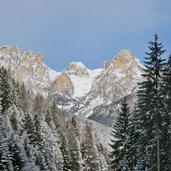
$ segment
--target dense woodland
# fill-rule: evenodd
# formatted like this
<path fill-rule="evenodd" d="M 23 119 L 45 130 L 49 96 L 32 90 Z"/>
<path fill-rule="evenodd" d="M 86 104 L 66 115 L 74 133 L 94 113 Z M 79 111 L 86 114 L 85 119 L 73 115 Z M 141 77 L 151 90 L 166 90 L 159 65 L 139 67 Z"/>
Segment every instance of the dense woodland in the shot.
<path fill-rule="evenodd" d="M 87 121 L 84 125 L 82 130 L 76 116 L 68 116 L 58 109 L 54 103 L 44 99 L 40 94 L 35 97 L 25 90 L 24 85 L 20 86 L 10 77 L 11 74 L 1 67 L 0 72 L 0 170 L 5 171 L 57 171 L 73 171 L 88 170 L 92 171 L 97 170 L 107 170 L 107 157 L 105 157 L 103 148 L 101 144 L 96 144 L 93 136 L 91 123 Z"/>
<path fill-rule="evenodd" d="M 116 171 L 171 171 L 171 55 L 166 59 L 162 58 L 165 51 L 162 44 L 158 42 L 158 37 L 156 33 L 153 41 L 149 42 L 149 52 L 146 52 L 146 56 L 144 60 L 145 68 L 143 74 L 143 81 L 138 84 L 137 97 L 137 101 L 134 109 L 131 113 L 127 103 L 126 98 L 123 103 L 114 127 L 112 134 L 114 138 L 111 141 L 110 145 L 112 148 L 110 155 L 110 162 L 109 169 Z"/>
<path fill-rule="evenodd" d="M 57 108 L 53 101 L 45 99 L 40 95 L 34 96 L 27 91 L 23 85 L 18 85 L 11 77 L 10 71 L 8 71 L 4 68 L 0 68 L 0 170 L 5 171 L 87 171 L 105 171 L 109 170 L 118 171 L 171 171 L 171 54 L 166 60 L 162 58 L 164 52 L 162 43 L 158 43 L 158 37 L 156 33 L 153 41 L 149 42 L 149 49 L 144 60 L 145 65 L 143 75 L 143 81 L 138 84 L 137 95 L 137 101 L 133 110 L 129 110 L 129 105 L 126 98 L 124 99 L 116 121 L 115 121 L 110 145 L 111 149 L 109 156 L 106 156 L 106 152 L 103 146 L 94 141 L 94 135 L 92 129 L 91 123 L 87 121 L 82 129 L 76 116 L 68 115 Z"/>

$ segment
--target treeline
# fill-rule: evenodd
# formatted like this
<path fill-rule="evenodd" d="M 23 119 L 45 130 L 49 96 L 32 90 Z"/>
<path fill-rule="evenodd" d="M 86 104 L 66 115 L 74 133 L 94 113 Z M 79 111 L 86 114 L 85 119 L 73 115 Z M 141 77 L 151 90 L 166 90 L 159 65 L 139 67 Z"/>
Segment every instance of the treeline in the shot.
<path fill-rule="evenodd" d="M 20 86 L 11 78 L 10 71 L 6 71 L 3 67 L 0 70 L 0 170 L 5 171 L 78 171 L 82 170 L 89 171 L 107 170 L 107 164 L 106 159 L 103 155 L 104 151 L 103 147 L 95 142 L 91 124 L 92 123 L 86 122 L 81 130 L 80 124 L 76 116 L 67 116 L 60 110 L 56 106 L 53 102 L 49 102 L 40 95 L 34 97 L 25 89 L 24 85 Z"/>
<path fill-rule="evenodd" d="M 114 138 L 111 140 L 111 144 L 112 150 L 110 154 L 110 159 L 109 170 L 120 171 L 171 171 L 171 55 L 166 59 L 161 59 L 164 52 L 162 43 L 159 43 L 157 34 L 155 34 L 154 41 L 149 42 L 148 49 L 149 47 L 149 52 L 146 52 L 146 57 L 144 58 L 144 62 L 145 66 L 143 70 L 143 81 L 138 84 L 137 96 L 137 100 L 134 111 L 130 111 L 126 98 L 123 102 L 120 112 L 118 113 L 118 117 L 114 125 L 114 129 L 112 133 Z"/>

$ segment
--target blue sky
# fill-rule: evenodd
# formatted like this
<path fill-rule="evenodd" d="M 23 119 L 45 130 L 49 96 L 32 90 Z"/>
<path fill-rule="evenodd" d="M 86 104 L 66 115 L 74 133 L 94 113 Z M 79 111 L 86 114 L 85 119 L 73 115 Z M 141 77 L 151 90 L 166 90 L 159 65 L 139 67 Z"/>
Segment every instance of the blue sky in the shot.
<path fill-rule="evenodd" d="M 122 49 L 131 49 L 135 55 L 142 60 L 147 50 L 148 42 L 153 39 L 153 34 L 158 33 L 159 39 L 164 45 L 164 48 L 168 51 L 164 54 L 167 56 L 171 50 L 171 0 L 145 0 L 141 1 L 135 0 L 58 0 L 17 0 L 13 1 L 9 0 L 1 0 L 0 11 L 0 45 L 15 45 L 24 51 L 27 50 L 31 50 L 34 52 L 41 51 L 44 55 L 44 59 L 47 65 L 56 71 L 60 71 L 67 67 L 70 62 L 75 61 L 82 61 L 88 68 L 96 68 L 103 67 L 103 61 L 110 60 Z"/>

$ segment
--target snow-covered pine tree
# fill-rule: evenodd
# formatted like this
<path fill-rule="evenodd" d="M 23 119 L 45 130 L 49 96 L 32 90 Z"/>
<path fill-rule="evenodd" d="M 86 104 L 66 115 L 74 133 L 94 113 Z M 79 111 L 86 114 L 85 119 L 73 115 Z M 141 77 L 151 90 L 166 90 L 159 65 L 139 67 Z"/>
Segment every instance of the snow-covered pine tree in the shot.
<path fill-rule="evenodd" d="M 136 166 L 137 161 L 138 163 L 138 157 L 137 157 L 139 152 L 138 151 L 139 148 L 137 146 L 137 140 L 142 130 L 140 129 L 137 127 L 139 122 L 139 118 L 138 113 L 135 112 L 135 111 L 131 111 L 133 112 L 131 113 L 128 125 L 128 131 L 127 133 L 128 135 L 126 143 L 128 152 L 127 155 L 128 162 L 129 168 L 132 171 L 136 170 L 135 168 Z M 139 131 L 137 130 L 139 129 Z"/>
<path fill-rule="evenodd" d="M 31 104 L 32 99 L 31 101 L 31 96 L 29 96 L 29 93 L 26 89 L 24 84 L 22 84 L 21 86 L 20 84 L 18 91 L 17 104 L 22 110 L 24 113 L 31 113 L 31 109 L 32 107 L 31 108 L 32 102 Z"/>
<path fill-rule="evenodd" d="M 99 170 L 104 171 L 108 171 L 108 158 L 109 160 L 108 153 L 108 148 L 103 146 L 99 140 L 101 139 L 97 139 L 96 141 L 96 145 L 98 152 L 99 168 L 100 166 Z"/>
<path fill-rule="evenodd" d="M 162 165 L 166 166 L 164 167 L 169 169 L 167 170 L 171 170 L 171 54 L 170 54 L 165 67 L 164 71 L 164 75 L 162 78 L 162 83 L 160 95 L 161 99 L 161 103 L 164 109 L 162 120 L 163 118 L 162 131 L 163 129 L 162 136 L 161 141 L 162 139 L 162 145 L 164 149 L 162 153 L 162 156 L 164 160 L 165 161 L 161 163 L 163 164 Z"/>
<path fill-rule="evenodd" d="M 62 136 L 61 134 L 61 139 L 62 143 L 61 141 L 61 145 L 60 149 L 63 157 L 63 171 L 72 171 L 72 160 L 69 147 L 67 138 L 65 134 L 63 134 Z"/>
<path fill-rule="evenodd" d="M 83 162 L 83 171 L 88 171 L 86 170 L 91 171 L 100 170 L 98 157 L 97 150 L 94 143 L 94 137 L 92 131 L 92 127 L 91 123 L 87 121 L 85 125 L 85 129 L 84 130 L 82 139 L 81 144 L 81 151 Z"/>
<path fill-rule="evenodd" d="M 24 150 L 23 145 L 21 140 L 20 142 L 19 136 L 17 134 L 11 133 L 9 140 L 9 148 L 10 152 L 12 155 L 12 162 L 13 170 L 15 171 L 19 171 L 23 169 L 27 165 L 28 161 L 28 159 Z"/>
<path fill-rule="evenodd" d="M 32 143 L 33 145 L 39 147 L 37 148 L 41 148 L 42 144 L 41 145 L 43 138 L 42 140 L 41 131 L 41 116 L 40 118 L 39 113 L 35 113 L 33 119 L 34 123 L 33 126 L 33 130 L 32 134 L 33 136 Z"/>
<path fill-rule="evenodd" d="M 24 152 L 22 153 L 26 154 L 27 160 L 27 161 L 26 165 L 25 165 L 23 170 L 26 171 L 30 171 L 30 169 L 36 171 L 34 170 L 38 171 L 41 170 L 36 166 L 35 162 L 36 160 L 34 154 L 35 156 L 35 150 L 33 146 L 30 142 L 29 138 L 28 138 L 26 133 L 24 133 L 21 138 L 21 140 Z"/>
<path fill-rule="evenodd" d="M 146 56 L 144 61 L 145 65 L 144 74 L 143 73 L 144 80 L 139 84 L 139 88 L 137 92 L 138 101 L 136 107 L 136 115 L 139 119 L 138 118 L 139 122 L 135 131 L 136 135 L 140 134 L 137 142 L 137 146 L 139 149 L 139 159 L 138 164 L 142 164 L 141 168 L 145 169 L 158 170 L 158 171 L 162 170 L 161 165 L 162 161 L 161 160 L 161 146 L 160 139 L 162 131 L 161 127 L 162 123 L 162 118 L 163 109 L 160 102 L 160 98 L 159 94 L 161 85 L 161 80 L 163 69 L 165 64 L 163 59 L 161 59 L 161 56 L 164 52 L 162 43 L 158 43 L 158 37 L 156 33 L 154 36 L 154 41 L 149 42 L 149 47 L 150 52 L 146 52 L 147 58 Z"/>
<path fill-rule="evenodd" d="M 72 169 L 71 160 L 71 156 L 69 148 L 68 141 L 66 133 L 66 129 L 65 120 L 63 113 L 57 107 L 54 102 L 53 102 L 49 109 L 48 113 L 48 117 L 46 114 L 45 119 L 46 121 L 52 128 L 52 124 L 55 128 L 55 134 L 57 134 L 59 138 L 58 141 L 59 147 L 62 155 L 63 161 L 63 170 L 66 171 L 71 171 Z"/>
<path fill-rule="evenodd" d="M 10 152 L 9 147 L 9 143 L 8 139 L 7 130 L 6 124 L 5 117 L 2 111 L 1 98 L 0 99 L 0 170 L 9 171 L 7 170 L 12 171 L 13 171 L 12 162 L 12 154 Z M 0 93 L 2 93 L 1 88 L 0 86 Z"/>
<path fill-rule="evenodd" d="M 5 68 L 2 67 L 0 70 L 0 77 L 1 81 L 0 82 L 1 92 L 0 96 L 2 104 L 1 103 L 2 107 L 2 111 L 4 114 L 4 111 L 8 109 L 10 106 L 12 102 L 12 95 L 10 87 L 8 78 L 8 74 Z"/>
<path fill-rule="evenodd" d="M 29 142 L 32 142 L 33 138 L 33 136 L 34 122 L 32 116 L 30 113 L 25 113 L 22 119 L 22 133 L 26 132 L 27 136 L 28 136 Z"/>
<path fill-rule="evenodd" d="M 63 130 L 65 129 L 65 120 L 63 112 L 57 108 L 56 103 L 55 105 L 54 101 L 50 107 L 50 111 L 49 114 L 50 112 L 50 117 L 45 116 L 47 117 L 46 118 L 47 122 L 49 121 L 47 119 L 52 119 L 54 124 L 56 128 L 57 134 L 58 132 L 59 138 L 60 136 L 62 141 Z"/>
<path fill-rule="evenodd" d="M 63 165 L 63 160 L 62 155 L 60 150 L 60 146 L 59 139 L 58 135 L 54 128 L 56 128 L 53 126 L 53 122 L 51 123 L 52 127 L 48 127 L 50 126 L 45 122 L 43 122 L 42 125 L 42 135 L 44 147 L 42 150 L 42 154 L 45 156 L 48 170 L 56 171 L 62 171 Z"/>
<path fill-rule="evenodd" d="M 166 84 L 164 84 L 168 87 L 168 91 L 167 95 L 169 95 L 165 97 L 167 97 L 166 100 L 167 100 L 166 103 L 168 111 L 169 117 L 168 121 L 169 120 L 168 134 L 169 140 L 168 142 L 169 148 L 168 152 L 169 151 L 168 155 L 169 163 L 169 168 L 171 171 L 171 54 L 170 52 L 169 58 L 167 64 L 167 70 L 168 68 L 167 77 Z"/>
<path fill-rule="evenodd" d="M 13 131 L 17 133 L 19 130 L 19 124 L 17 118 L 16 110 L 15 109 L 13 105 L 11 108 L 10 106 L 10 110 L 8 110 L 10 122 L 11 126 L 13 130 Z"/>
<path fill-rule="evenodd" d="M 61 145 L 60 138 L 59 136 L 53 120 L 52 118 L 52 114 L 49 109 L 51 107 L 49 106 L 45 114 L 45 121 L 42 126 L 42 133 L 44 141 L 45 147 L 48 147 L 44 149 L 47 159 L 49 169 L 52 170 L 57 170 L 62 171 L 63 169 L 63 159 L 62 154 L 60 148 Z"/>
<path fill-rule="evenodd" d="M 67 134 L 68 144 L 70 152 L 71 158 L 71 164 L 72 170 L 76 171 L 80 171 L 81 169 L 81 162 L 82 164 L 81 160 L 80 145 L 79 146 L 80 138 L 80 134 L 78 129 L 78 125 L 77 121 L 76 116 L 73 116 L 67 123 Z"/>
<path fill-rule="evenodd" d="M 23 109 L 24 115 L 22 118 L 22 132 L 24 139 L 24 145 L 26 152 L 27 156 L 32 160 L 34 160 L 33 163 L 35 163 L 36 166 L 40 168 L 40 170 L 45 170 L 47 167 L 46 157 L 43 152 L 45 147 L 44 145 L 44 141 L 42 135 L 42 128 L 43 116 L 42 118 L 43 113 L 41 112 L 42 108 L 41 103 L 42 105 L 42 99 L 37 96 L 36 97 L 33 101 L 33 105 L 31 106 L 29 103 L 31 102 L 28 99 L 28 104 L 25 103 L 27 103 L 27 99 L 28 93 L 22 89 L 22 91 L 20 91 L 19 101 L 24 98 L 24 104 L 26 104 L 26 109 Z M 23 106 L 20 106 L 22 111 Z M 25 133 L 26 135 L 27 137 L 25 137 Z M 35 107 L 36 105 L 37 107 L 37 108 Z"/>
<path fill-rule="evenodd" d="M 128 157 L 126 153 L 122 160 L 121 164 L 122 168 L 121 166 L 121 171 L 131 171 L 129 165 Z"/>
<path fill-rule="evenodd" d="M 111 146 L 112 150 L 110 153 L 109 157 L 110 157 L 109 169 L 111 170 L 120 171 L 126 169 L 128 169 L 128 159 L 127 154 L 128 154 L 126 142 L 127 142 L 128 134 L 128 125 L 129 123 L 130 111 L 125 97 L 120 110 L 118 113 L 117 118 L 114 124 L 112 133 L 113 139 L 111 140 L 111 144 L 108 144 Z"/>
<path fill-rule="evenodd" d="M 19 90 L 19 86 L 16 82 L 12 76 L 11 72 L 10 71 L 9 69 L 7 73 L 8 77 L 8 82 L 10 89 L 10 99 L 13 105 L 14 103 L 16 106 L 18 97 Z"/>
<path fill-rule="evenodd" d="M 44 140 L 42 134 L 42 121 L 41 117 L 39 113 L 35 113 L 34 116 L 33 121 L 34 119 L 34 124 L 33 131 L 32 136 L 33 134 L 33 138 L 31 143 L 32 143 L 34 148 L 37 149 L 36 154 L 35 152 L 36 159 L 35 164 L 39 166 L 40 170 L 46 170 L 48 163 L 47 165 L 46 154 L 44 152 L 44 148 L 46 148 L 44 142 Z"/>

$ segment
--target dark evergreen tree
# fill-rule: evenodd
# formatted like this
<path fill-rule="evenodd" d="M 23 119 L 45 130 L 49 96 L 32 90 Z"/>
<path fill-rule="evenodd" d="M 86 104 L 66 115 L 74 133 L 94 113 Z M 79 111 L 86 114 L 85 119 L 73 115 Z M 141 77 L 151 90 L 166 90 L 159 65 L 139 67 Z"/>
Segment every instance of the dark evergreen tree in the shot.
<path fill-rule="evenodd" d="M 30 170 L 36 170 L 36 171 L 40 170 L 40 168 L 39 170 L 37 166 L 36 168 L 35 162 L 36 162 L 35 156 L 36 158 L 35 153 L 36 153 L 35 150 L 37 149 L 34 149 L 32 144 L 31 144 L 29 139 L 28 139 L 27 135 L 24 135 L 21 137 L 23 142 L 22 143 L 23 148 L 24 152 L 22 152 L 26 155 L 27 159 L 27 162 L 24 168 L 29 171 Z"/>
<path fill-rule="evenodd" d="M 16 134 L 11 134 L 9 140 L 9 150 L 12 155 L 12 162 L 13 170 L 18 171 L 22 170 L 25 166 L 26 164 L 27 166 L 27 158 L 24 151 L 23 147 L 20 141 L 17 136 L 17 134 L 15 135 Z"/>
<path fill-rule="evenodd" d="M 28 90 L 27 92 L 25 85 L 23 84 L 19 86 L 18 85 L 17 95 L 16 99 L 18 108 L 18 110 L 20 110 L 25 113 L 31 113 L 29 114 L 33 113 L 32 109 L 33 109 L 34 100 L 32 96 L 29 92 Z"/>
<path fill-rule="evenodd" d="M 142 130 L 141 129 L 137 130 L 138 129 L 137 126 L 139 122 L 139 117 L 136 115 L 139 114 L 133 111 L 131 114 L 128 125 L 128 131 L 127 129 L 128 133 L 127 131 L 128 137 L 126 143 L 127 146 L 126 147 L 128 151 L 127 155 L 128 165 L 130 170 L 132 171 L 137 170 L 136 167 L 136 163 L 138 162 L 137 158 L 138 160 L 138 155 L 136 154 L 140 153 L 138 151 L 139 148 L 137 146 L 137 140 Z"/>
<path fill-rule="evenodd" d="M 67 136 L 68 142 L 71 158 L 71 160 L 72 170 L 76 171 L 80 171 L 81 169 L 81 157 L 79 143 L 80 141 L 79 136 L 80 138 L 80 134 L 78 130 L 78 126 L 76 118 L 76 116 L 73 116 L 71 120 L 68 121 L 67 128 L 68 132 Z"/>
<path fill-rule="evenodd" d="M 9 146 L 9 142 L 7 133 L 7 129 L 6 122 L 4 116 L 2 112 L 1 99 L 0 100 L 0 170 L 5 171 L 11 171 L 13 170 L 12 163 L 12 154 L 10 153 Z"/>
<path fill-rule="evenodd" d="M 12 95 L 9 83 L 8 75 L 7 71 L 3 68 L 1 68 L 0 71 L 0 86 L 1 92 L 0 96 L 2 104 L 1 103 L 2 107 L 2 111 L 4 114 L 4 111 L 8 109 L 12 103 Z"/>
<path fill-rule="evenodd" d="M 147 80 L 139 84 L 139 88 L 137 93 L 138 101 L 137 99 L 137 104 L 135 110 L 132 115 L 130 125 L 131 130 L 128 132 L 132 135 L 130 135 L 130 141 L 132 146 L 130 151 L 129 152 L 130 155 L 133 160 L 132 161 L 132 170 L 134 170 L 134 168 L 145 170 L 147 168 L 151 168 L 151 164 L 153 159 L 149 156 L 152 155 L 152 156 L 154 155 L 148 152 L 156 151 L 156 144 L 152 144 L 151 139 L 154 139 L 155 128 L 154 127 L 154 121 L 153 117 L 151 117 L 154 113 L 153 108 L 155 107 L 153 103 L 154 103 L 153 96 L 154 98 L 154 91 L 152 91 L 152 83 Z M 156 159 L 155 161 L 152 162 L 156 162 Z M 146 155 L 149 154 L 148 156 Z"/>
<path fill-rule="evenodd" d="M 161 136 L 162 144 L 164 151 L 163 149 L 162 155 L 164 161 L 166 161 L 161 164 L 165 166 L 165 168 L 168 168 L 168 170 L 171 170 L 171 53 L 167 61 L 167 65 L 165 66 L 163 80 L 162 78 L 163 83 L 161 89 L 160 95 L 161 99 L 160 101 L 164 109 L 163 115 L 162 119 L 163 119 L 162 129 L 163 131 Z"/>
<path fill-rule="evenodd" d="M 63 137 L 67 136 L 63 134 L 64 132 L 62 131 L 66 129 L 65 120 L 65 118 L 63 112 L 57 108 L 57 107 L 54 102 L 51 107 L 50 105 L 50 116 L 53 121 L 53 123 L 55 127 L 57 133 L 61 141 L 61 145 L 63 141 Z M 47 116 L 46 119 L 47 121 Z"/>
<path fill-rule="evenodd" d="M 24 117 L 22 119 L 22 132 L 26 132 L 30 142 L 34 141 L 33 140 L 33 137 L 34 123 L 33 119 L 30 113 L 25 113 Z"/>
<path fill-rule="evenodd" d="M 3 68 L 1 68 L 0 71 L 0 170 L 7 170 L 11 171 L 13 169 L 12 166 L 12 154 L 10 153 L 9 146 L 9 135 L 7 125 L 7 114 L 5 113 L 10 106 L 11 104 L 10 96 L 9 91 L 10 93 L 10 88 L 8 82 L 8 78 L 6 70 Z"/>
<path fill-rule="evenodd" d="M 65 135 L 62 135 L 61 139 L 62 143 L 61 141 L 61 147 L 60 148 L 63 158 L 63 171 L 71 171 L 72 169 L 72 161 L 69 147 L 68 142 L 68 141 Z"/>
<path fill-rule="evenodd" d="M 47 166 L 46 155 L 44 152 L 44 141 L 42 135 L 42 130 L 41 119 L 40 115 L 36 113 L 34 116 L 33 121 L 34 119 L 34 125 L 32 135 L 33 138 L 31 142 L 33 145 L 37 150 L 36 154 L 35 152 L 36 159 L 35 164 L 38 165 L 41 170 L 46 170 Z"/>
<path fill-rule="evenodd" d="M 90 122 L 89 124 L 88 120 L 85 125 L 84 133 L 82 138 L 81 147 L 81 151 L 83 162 L 83 170 L 85 171 L 89 170 L 87 171 L 92 171 L 99 170 L 99 163 L 97 155 L 97 150 L 94 143 L 94 139 L 92 131 L 92 126 Z"/>
<path fill-rule="evenodd" d="M 18 133 L 19 133 L 19 130 L 20 124 L 17 119 L 18 116 L 19 118 L 19 111 L 18 111 L 16 106 L 14 105 L 12 105 L 8 110 L 7 112 L 9 117 L 10 122 L 13 132 Z"/>
<path fill-rule="evenodd" d="M 169 125 L 168 133 L 169 141 L 168 139 L 169 144 L 168 142 L 169 150 L 168 151 L 169 168 L 171 171 L 171 53 L 170 53 L 167 65 L 167 69 L 168 69 L 166 82 L 165 86 L 166 84 L 166 88 L 168 91 L 169 92 L 165 94 L 166 96 L 164 97 L 168 97 L 166 99 L 166 104 L 168 111 L 167 110 L 169 117 L 169 123 L 168 127 Z"/>
<path fill-rule="evenodd" d="M 135 135 L 139 135 L 136 143 L 139 151 L 137 164 L 142 168 L 147 170 L 151 170 L 158 171 L 165 169 L 160 167 L 162 162 L 161 160 L 161 154 L 162 148 L 161 141 L 162 127 L 161 129 L 163 114 L 163 108 L 161 105 L 160 99 L 161 81 L 165 64 L 163 59 L 161 59 L 161 56 L 164 52 L 162 43 L 158 43 L 158 37 L 156 33 L 153 41 L 149 42 L 149 48 L 150 52 L 146 52 L 147 58 L 146 56 L 144 61 L 145 65 L 144 74 L 143 73 L 144 80 L 139 84 L 139 88 L 137 94 L 138 99 L 135 112 L 136 114 L 135 116 L 138 123 L 137 123 L 135 131 Z"/>
<path fill-rule="evenodd" d="M 14 103 L 16 106 L 17 103 L 19 90 L 19 86 L 15 81 L 13 77 L 12 79 L 12 75 L 11 72 L 8 71 L 8 81 L 10 89 L 10 98 L 12 99 L 10 99 L 13 105 Z"/>
<path fill-rule="evenodd" d="M 112 133 L 113 139 L 111 140 L 111 144 L 108 144 L 111 146 L 112 150 L 109 156 L 110 158 L 110 164 L 109 169 L 111 170 L 120 171 L 126 169 L 124 170 L 128 170 L 128 155 L 127 144 L 126 144 L 128 136 L 128 126 L 130 114 L 130 111 L 125 98 L 124 101 L 121 107 L 121 109 L 118 113 L 117 118 L 114 124 Z"/>
<path fill-rule="evenodd" d="M 82 156 L 84 160 L 85 165 L 84 170 L 102 170 L 100 166 L 98 166 L 106 162 L 99 162 L 100 158 L 99 153 L 94 142 L 91 124 L 86 124 L 82 143 L 80 139 L 80 129 L 77 118 L 74 115 L 71 119 L 63 112 L 57 108 L 55 103 L 49 102 L 49 99 L 45 99 L 40 95 L 35 96 L 27 91 L 24 85 L 18 86 L 9 74 L 3 67 L 0 70 L 0 170 L 5 171 L 12 171 L 17 170 L 26 171 L 53 170 L 51 171 L 74 170 L 82 170 Z M 84 148 L 80 148 L 80 143 L 84 146 Z"/>
<path fill-rule="evenodd" d="M 33 137 L 32 141 L 33 145 L 38 146 L 40 147 L 43 139 L 42 140 L 41 131 L 41 120 L 40 116 L 36 113 L 33 118 L 34 123 L 32 135 Z"/>
<path fill-rule="evenodd" d="M 44 152 L 44 141 L 42 135 L 42 128 L 41 123 L 42 119 L 41 117 L 41 113 L 38 113 L 41 109 L 39 109 L 39 107 L 37 112 L 36 109 L 34 109 L 35 114 L 34 115 L 29 113 L 25 113 L 25 115 L 23 119 L 22 118 L 23 126 L 23 134 L 26 130 L 27 135 L 29 139 L 29 140 L 26 142 L 31 144 L 25 144 L 25 148 L 27 151 L 28 157 L 31 158 L 30 154 L 31 152 L 33 156 L 34 155 L 35 166 L 36 165 L 42 170 L 46 170 L 47 163 L 46 162 L 46 158 L 43 152 Z M 33 150 L 29 149 L 32 148 L 33 148 Z M 37 105 L 36 103 L 35 105 Z"/>

